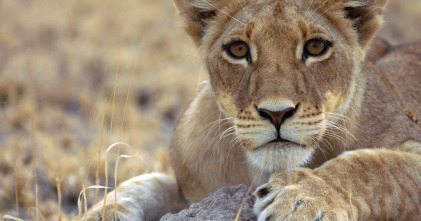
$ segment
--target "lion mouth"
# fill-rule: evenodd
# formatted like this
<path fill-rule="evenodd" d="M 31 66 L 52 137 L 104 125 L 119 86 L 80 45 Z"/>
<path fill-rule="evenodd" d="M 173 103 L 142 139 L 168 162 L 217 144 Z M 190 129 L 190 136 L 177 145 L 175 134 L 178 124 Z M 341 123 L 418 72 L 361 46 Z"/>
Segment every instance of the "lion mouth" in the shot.
<path fill-rule="evenodd" d="M 279 143 L 288 142 L 292 142 L 290 141 L 279 137 L 273 140 L 268 142 L 269 143 Z"/>
<path fill-rule="evenodd" d="M 277 138 L 272 140 L 267 143 L 267 144 L 276 143 L 274 144 L 290 143 L 300 146 L 305 146 L 304 144 L 300 144 L 290 140 L 282 138 L 279 133 L 278 134 Z M 263 144 L 262 146 L 264 146 Z"/>
<path fill-rule="evenodd" d="M 262 145 L 255 148 L 255 150 L 267 148 L 275 148 L 273 149 L 282 148 L 286 148 L 297 147 L 304 148 L 307 146 L 304 144 L 300 144 L 293 141 L 292 141 L 278 137 L 279 138 L 277 138 L 266 143 Z"/>

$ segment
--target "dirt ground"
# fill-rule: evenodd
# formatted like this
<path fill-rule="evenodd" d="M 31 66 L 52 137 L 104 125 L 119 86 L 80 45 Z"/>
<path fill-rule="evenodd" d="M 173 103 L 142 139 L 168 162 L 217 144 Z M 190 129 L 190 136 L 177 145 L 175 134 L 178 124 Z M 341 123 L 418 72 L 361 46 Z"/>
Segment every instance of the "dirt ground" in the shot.
<path fill-rule="evenodd" d="M 108 165 L 109 186 L 114 188 L 114 169 L 118 159 L 118 182 L 140 174 L 165 168 L 166 152 L 177 116 L 194 96 L 198 83 L 207 77 L 194 46 L 183 31 L 171 0 L 124 0 L 120 1 L 106 0 L 69 0 L 65 1 L 43 0 L 0 0 L 0 216 L 9 215 L 26 219 L 65 220 L 78 214 L 77 202 L 81 189 L 97 184 L 105 185 L 105 164 Z M 421 0 L 392 0 L 386 14 L 386 23 L 380 35 L 394 45 L 421 41 Z M 121 145 L 120 155 L 134 155 L 139 154 L 143 157 L 119 158 L 117 147 L 111 150 L 108 155 L 109 163 L 105 162 L 107 147 L 116 142 L 128 143 L 131 148 Z M 102 196 L 103 191 L 93 189 L 86 192 L 89 206 Z"/>

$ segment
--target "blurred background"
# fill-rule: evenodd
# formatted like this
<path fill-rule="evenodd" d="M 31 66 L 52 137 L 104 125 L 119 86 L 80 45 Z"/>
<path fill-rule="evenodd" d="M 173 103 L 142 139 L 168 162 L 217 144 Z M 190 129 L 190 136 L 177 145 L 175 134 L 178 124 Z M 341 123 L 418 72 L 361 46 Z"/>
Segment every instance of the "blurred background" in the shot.
<path fill-rule="evenodd" d="M 167 157 L 165 150 L 169 145 L 175 120 L 193 97 L 200 81 L 208 79 L 194 45 L 183 31 L 171 0 L 14 0 L 0 0 L 0 216 L 9 215 L 29 220 L 36 219 L 37 213 L 41 220 L 66 220 L 78 214 L 77 201 L 82 188 L 97 184 L 105 185 L 105 164 L 108 165 L 109 186 L 114 187 L 114 169 L 119 155 L 117 148 L 109 151 L 109 162 L 105 163 L 106 149 L 115 142 L 125 142 L 133 148 L 121 146 L 120 154 L 135 155 L 135 151 L 144 158 L 120 158 L 118 162 L 118 182 L 146 172 L 164 170 Z M 421 0 L 391 0 L 386 15 L 386 23 L 379 35 L 394 45 L 421 41 Z M 89 205 L 102 198 L 103 190 L 92 189 L 86 192 Z"/>

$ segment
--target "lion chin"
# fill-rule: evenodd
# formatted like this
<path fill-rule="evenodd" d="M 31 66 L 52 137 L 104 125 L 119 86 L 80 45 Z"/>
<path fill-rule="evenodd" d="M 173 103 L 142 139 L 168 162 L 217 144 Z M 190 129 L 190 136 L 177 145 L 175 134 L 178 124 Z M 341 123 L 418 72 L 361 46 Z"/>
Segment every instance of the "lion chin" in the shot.
<path fill-rule="evenodd" d="M 247 150 L 246 154 L 248 162 L 254 167 L 259 170 L 266 173 L 273 173 L 282 170 L 292 170 L 303 165 L 304 165 L 310 161 L 313 153 L 313 149 L 308 146 L 295 143 L 291 142 L 270 142 L 256 148 L 252 150 Z"/>

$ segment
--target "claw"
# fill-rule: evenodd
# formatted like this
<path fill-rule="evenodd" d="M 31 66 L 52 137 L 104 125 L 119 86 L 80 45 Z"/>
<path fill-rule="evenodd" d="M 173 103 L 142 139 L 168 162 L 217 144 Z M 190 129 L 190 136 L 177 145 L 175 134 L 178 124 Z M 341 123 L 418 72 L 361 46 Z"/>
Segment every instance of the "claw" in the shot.
<path fill-rule="evenodd" d="M 269 192 L 270 194 L 270 189 L 266 187 L 263 187 L 256 191 L 255 195 L 260 198 L 261 198 L 265 197 Z"/>
<path fill-rule="evenodd" d="M 322 214 L 321 212 L 316 219 L 313 221 L 322 221 L 322 220 L 324 216 L 323 212 Z"/>
<path fill-rule="evenodd" d="M 292 212 L 295 212 L 298 208 L 298 207 L 304 203 L 305 202 L 301 199 L 297 201 L 296 201 L 294 205 L 294 207 Z"/>

